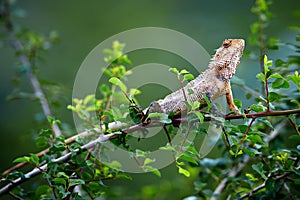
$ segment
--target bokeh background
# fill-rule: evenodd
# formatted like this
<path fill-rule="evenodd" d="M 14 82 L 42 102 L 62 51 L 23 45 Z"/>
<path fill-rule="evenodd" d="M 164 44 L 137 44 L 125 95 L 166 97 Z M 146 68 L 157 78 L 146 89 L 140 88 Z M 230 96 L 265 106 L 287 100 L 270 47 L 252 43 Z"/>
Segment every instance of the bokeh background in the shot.
<path fill-rule="evenodd" d="M 178 0 L 152 1 L 104 1 L 92 0 L 88 1 L 70 0 L 61 1 L 57 0 L 49 0 L 41 1 L 27 0 L 17 2 L 14 7 L 21 8 L 20 12 L 25 18 L 16 18 L 15 22 L 21 27 L 26 27 L 36 32 L 46 34 L 54 30 L 59 34 L 60 41 L 47 52 L 41 55 L 43 59 L 39 64 L 39 73 L 41 79 L 52 81 L 62 86 L 63 90 L 59 105 L 52 108 L 56 117 L 62 121 L 65 130 L 74 128 L 72 113 L 65 108 L 73 101 L 71 96 L 74 79 L 81 63 L 90 51 L 102 41 L 113 35 L 129 29 L 141 27 L 163 27 L 179 31 L 191 37 L 200 43 L 211 55 L 224 38 L 243 38 L 247 40 L 250 33 L 249 25 L 258 19 L 251 11 L 251 7 L 255 4 L 254 0 L 241 1 L 237 0 L 229 0 L 225 1 L 215 0 L 208 1 L 200 0 L 194 0 L 182 1 Z M 16 157 L 39 151 L 35 146 L 34 139 L 40 128 L 45 127 L 44 123 L 38 122 L 42 114 L 40 105 L 36 102 L 26 99 L 22 99 L 10 102 L 6 99 L 16 87 L 25 92 L 31 92 L 32 90 L 26 77 L 22 77 L 19 85 L 15 85 L 13 81 L 17 70 L 17 60 L 12 49 L 1 43 L 0 54 L 0 64 L 1 68 L 0 79 L 0 131 L 1 135 L 0 144 L 0 172 L 11 166 Z M 175 173 L 176 167 L 172 165 L 162 170 L 162 177 L 158 178 L 152 174 L 132 174 L 133 181 L 122 180 L 105 182 L 115 192 L 134 196 L 147 192 L 154 192 L 150 185 L 162 186 L 167 191 L 158 191 L 167 193 L 178 187 L 178 196 L 184 196 L 193 192 L 192 179 L 186 179 Z M 270 23 L 266 33 L 270 36 L 279 38 L 285 42 L 293 42 L 296 34 L 287 28 L 291 25 L 300 23 L 295 15 L 300 8 L 300 0 L 279 1 L 275 0 L 270 11 L 275 14 Z M 162 63 L 179 68 L 187 64 L 176 60 L 173 55 L 149 50 L 142 52 L 133 52 L 130 57 L 134 65 L 152 62 Z M 237 76 L 244 80 L 253 90 L 261 87 L 255 79 L 255 75 L 259 70 L 259 63 L 244 58 L 237 72 Z M 268 52 L 270 59 L 282 58 L 294 51 L 283 45 L 277 52 Z M 244 91 L 237 87 L 233 87 L 234 97 L 243 100 L 243 106 L 246 107 L 251 104 L 251 100 L 246 100 Z M 256 49 L 246 44 L 246 51 Z M 152 101 L 149 96 L 143 96 L 147 100 L 146 104 Z"/>

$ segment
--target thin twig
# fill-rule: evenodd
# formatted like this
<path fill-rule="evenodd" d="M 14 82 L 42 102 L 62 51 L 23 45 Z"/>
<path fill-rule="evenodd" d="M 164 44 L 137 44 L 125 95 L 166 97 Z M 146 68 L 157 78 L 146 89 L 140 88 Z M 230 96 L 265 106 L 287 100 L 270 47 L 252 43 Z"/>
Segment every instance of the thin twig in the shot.
<path fill-rule="evenodd" d="M 251 128 L 251 127 L 254 122 L 256 118 L 255 117 L 251 119 L 251 121 L 248 126 L 240 142 L 240 146 L 241 146 L 245 139 Z"/>
<path fill-rule="evenodd" d="M 288 118 L 290 123 L 295 130 L 298 135 L 300 135 L 300 133 L 298 129 L 296 124 L 294 122 L 290 117 L 290 115 Z"/>
<path fill-rule="evenodd" d="M 40 83 L 38 79 L 35 75 L 32 70 L 30 61 L 29 59 L 25 53 L 20 53 L 19 55 L 19 59 L 21 63 L 24 68 L 29 79 L 35 95 L 39 100 L 41 104 L 41 106 L 46 117 L 50 117 L 54 118 L 54 117 L 51 112 L 50 106 L 42 89 Z M 4 1 L 4 11 L 0 14 L 3 18 L 6 25 L 7 33 L 8 31 L 12 47 L 17 51 L 15 52 L 23 52 L 24 48 L 20 41 L 16 38 L 13 24 L 11 20 L 10 11 L 10 5 L 8 1 L 6 1 L 8 0 Z M 61 131 L 59 127 L 55 122 L 51 126 L 55 136 L 59 136 L 62 135 Z"/>
<path fill-rule="evenodd" d="M 251 159 L 249 158 L 251 157 L 246 157 L 243 163 L 238 163 L 238 165 L 233 167 L 233 169 L 228 173 L 227 177 L 235 177 L 247 164 Z M 263 140 L 268 143 L 272 140 L 279 134 L 281 129 L 286 125 L 286 121 L 282 121 L 284 122 L 279 123 L 275 128 L 268 136 L 269 137 L 265 137 Z M 229 179 L 228 178 L 224 178 L 219 184 L 214 191 L 213 195 L 211 199 L 212 200 L 217 200 L 220 195 L 225 188 L 227 183 Z"/>
<path fill-rule="evenodd" d="M 101 143 L 110 139 L 114 134 L 109 134 L 105 135 L 102 135 L 95 140 L 92 141 L 87 144 L 82 146 L 82 147 L 64 155 L 56 159 L 52 159 L 51 162 L 52 163 L 56 163 L 65 162 L 69 160 L 72 156 L 77 155 L 88 150 L 88 149 L 93 148 L 96 144 Z M 0 196 L 3 194 L 7 193 L 17 186 L 26 181 L 29 180 L 34 177 L 43 172 L 40 170 L 44 170 L 43 171 L 47 170 L 48 164 L 44 164 L 38 168 L 35 168 L 29 172 L 25 174 L 24 174 L 23 178 L 18 178 L 12 181 L 0 189 Z"/>
<path fill-rule="evenodd" d="M 240 200 L 245 198 L 248 197 L 249 197 L 254 193 L 264 188 L 266 184 L 266 180 L 265 182 L 255 188 L 247 193 L 243 195 L 239 198 Z M 277 180 L 283 179 L 285 178 L 293 172 L 287 172 L 283 174 L 275 177 L 274 179 Z M 299 166 L 295 169 L 298 170 L 300 169 L 300 166 Z"/>

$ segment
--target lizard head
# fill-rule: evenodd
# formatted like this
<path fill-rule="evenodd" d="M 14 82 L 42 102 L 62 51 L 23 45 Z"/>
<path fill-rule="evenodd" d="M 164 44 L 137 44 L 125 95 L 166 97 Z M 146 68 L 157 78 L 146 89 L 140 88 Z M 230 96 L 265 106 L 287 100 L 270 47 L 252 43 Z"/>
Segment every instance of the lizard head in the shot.
<path fill-rule="evenodd" d="M 236 69 L 240 62 L 243 52 L 245 44 L 245 41 L 242 39 L 225 39 L 223 42 L 221 47 L 217 49 L 216 53 L 212 59 L 210 66 L 211 67 L 215 68 L 217 71 L 218 76 L 223 80 L 229 80 L 235 73 Z"/>

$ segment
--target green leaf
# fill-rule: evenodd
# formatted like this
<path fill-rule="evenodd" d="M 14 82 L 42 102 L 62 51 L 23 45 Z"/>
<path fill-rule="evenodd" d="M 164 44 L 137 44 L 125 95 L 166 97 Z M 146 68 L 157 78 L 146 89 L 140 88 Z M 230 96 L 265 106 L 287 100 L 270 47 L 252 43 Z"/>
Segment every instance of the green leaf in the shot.
<path fill-rule="evenodd" d="M 253 177 L 255 176 L 249 173 L 246 173 L 246 177 L 247 177 L 251 180 L 249 181 L 254 181 L 254 182 L 259 180 L 260 179 Z"/>
<path fill-rule="evenodd" d="M 158 169 L 148 165 L 144 166 L 143 168 L 145 172 L 150 172 L 154 174 L 159 177 L 161 177 L 161 174 L 159 170 Z"/>
<path fill-rule="evenodd" d="M 274 128 L 270 121 L 269 121 L 266 119 L 258 119 L 257 121 L 264 123 L 266 125 L 273 130 L 274 130 Z"/>
<path fill-rule="evenodd" d="M 272 64 L 272 60 L 268 60 L 268 58 L 266 54 L 264 57 L 264 74 L 266 74 L 270 71 L 269 68 L 270 67 L 272 67 L 273 63 Z"/>
<path fill-rule="evenodd" d="M 250 107 L 250 109 L 256 112 L 262 112 L 266 110 L 267 108 L 264 106 L 260 104 L 252 104 Z"/>
<path fill-rule="evenodd" d="M 187 170 L 177 165 L 178 169 L 178 171 L 181 175 L 182 174 L 187 177 L 190 177 L 190 172 Z"/>
<path fill-rule="evenodd" d="M 85 181 L 81 179 L 70 179 L 69 182 L 69 187 L 76 185 L 81 185 L 85 184 Z"/>
<path fill-rule="evenodd" d="M 177 75 L 179 75 L 179 70 L 176 68 L 170 68 L 169 71 L 175 73 Z"/>
<path fill-rule="evenodd" d="M 35 154 L 30 154 L 30 162 L 34 164 L 36 166 L 40 165 L 39 164 L 39 157 Z"/>
<path fill-rule="evenodd" d="M 258 79 L 264 83 L 265 83 L 265 75 L 261 72 L 257 74 L 256 77 Z"/>
<path fill-rule="evenodd" d="M 209 99 L 204 92 L 203 94 L 202 92 L 202 96 L 206 103 L 209 110 L 211 109 L 212 105 L 211 101 Z"/>
<path fill-rule="evenodd" d="M 95 95 L 93 94 L 89 94 L 91 95 L 88 95 L 84 98 L 83 103 L 84 105 L 88 105 L 86 104 L 93 102 L 95 99 Z"/>
<path fill-rule="evenodd" d="M 283 79 L 283 78 L 280 74 L 276 73 L 272 74 L 268 77 L 271 78 L 279 78 Z"/>
<path fill-rule="evenodd" d="M 51 137 L 49 136 L 52 136 L 53 131 L 50 129 L 42 129 L 39 134 L 39 136 L 43 136 L 49 138 Z"/>
<path fill-rule="evenodd" d="M 179 158 L 180 159 L 185 160 L 196 165 L 198 165 L 198 163 L 195 159 L 195 157 L 199 157 L 198 156 L 194 156 L 187 153 L 182 153 Z"/>
<path fill-rule="evenodd" d="M 57 120 L 50 116 L 47 116 L 48 121 L 50 125 L 56 124 L 60 124 L 60 120 Z"/>
<path fill-rule="evenodd" d="M 169 124 L 173 121 L 169 118 L 168 114 L 162 113 L 150 113 L 147 118 L 159 118 L 160 122 L 167 124 Z"/>
<path fill-rule="evenodd" d="M 66 180 L 64 178 L 60 178 L 58 177 L 56 178 L 55 178 L 51 181 L 54 182 L 56 184 L 61 184 L 65 186 L 66 186 Z"/>
<path fill-rule="evenodd" d="M 188 74 L 190 72 L 185 69 L 181 70 L 180 72 L 181 76 L 183 74 Z"/>
<path fill-rule="evenodd" d="M 127 91 L 127 87 L 126 86 L 121 80 L 116 77 L 113 77 L 109 79 L 109 82 L 115 85 L 119 86 L 122 91 L 125 92 Z"/>
<path fill-rule="evenodd" d="M 146 158 L 144 162 L 144 166 L 149 164 L 155 162 L 155 159 Z"/>
<path fill-rule="evenodd" d="M 258 135 L 248 135 L 247 138 L 249 140 L 253 143 L 256 144 L 256 143 L 263 144 L 264 142 L 260 136 Z"/>
<path fill-rule="evenodd" d="M 184 81 L 189 81 L 194 80 L 194 76 L 191 74 L 185 74 L 183 78 Z"/>
<path fill-rule="evenodd" d="M 202 123 L 204 122 L 204 118 L 203 114 L 199 112 L 195 112 L 195 114 L 198 118 L 201 124 Z"/>
<path fill-rule="evenodd" d="M 56 153 L 54 152 L 60 152 L 66 150 L 66 149 L 65 145 L 60 143 L 61 144 L 55 144 L 50 148 L 50 152 Z"/>
<path fill-rule="evenodd" d="M 268 98 L 270 103 L 271 102 L 277 101 L 281 99 L 281 95 L 275 92 L 270 92 Z"/>
<path fill-rule="evenodd" d="M 39 199 L 42 199 L 42 197 L 47 195 L 51 193 L 51 187 L 47 185 L 41 185 L 36 189 L 35 194 Z"/>
<path fill-rule="evenodd" d="M 195 110 L 199 109 L 199 108 L 201 104 L 200 102 L 196 101 L 192 103 L 191 106 L 191 110 Z"/>
<path fill-rule="evenodd" d="M 276 78 L 274 82 L 272 82 L 272 88 L 275 89 L 285 88 L 289 88 L 290 86 L 288 82 L 288 81 L 283 78 Z"/>
<path fill-rule="evenodd" d="M 27 162 L 31 161 L 30 160 L 30 157 L 26 156 L 24 156 L 22 157 L 17 158 L 12 162 L 14 163 Z"/>
<path fill-rule="evenodd" d="M 265 181 L 267 178 L 264 173 L 263 166 L 263 164 L 262 163 L 258 163 L 256 164 L 252 164 L 252 168 L 259 174 L 260 174 L 260 175 Z"/>
<path fill-rule="evenodd" d="M 298 88 L 300 91 L 300 77 L 298 71 L 295 71 L 294 75 L 290 75 L 287 77 L 289 81 L 290 79 Z"/>
<path fill-rule="evenodd" d="M 47 138 L 43 137 L 38 137 L 35 139 L 35 143 L 37 147 L 45 147 L 49 145 L 49 143 L 47 142 L 49 142 Z"/>
<path fill-rule="evenodd" d="M 234 103 L 239 109 L 242 108 L 242 102 L 240 100 L 236 99 L 234 99 Z"/>
<path fill-rule="evenodd" d="M 260 152 L 257 150 L 253 148 L 247 147 L 249 148 L 243 148 L 243 151 L 251 157 L 256 157 L 254 156 L 259 155 L 263 153 L 261 152 Z"/>
<path fill-rule="evenodd" d="M 69 179 L 69 176 L 64 172 L 58 172 L 57 175 L 57 177 L 63 177 L 67 179 Z"/>

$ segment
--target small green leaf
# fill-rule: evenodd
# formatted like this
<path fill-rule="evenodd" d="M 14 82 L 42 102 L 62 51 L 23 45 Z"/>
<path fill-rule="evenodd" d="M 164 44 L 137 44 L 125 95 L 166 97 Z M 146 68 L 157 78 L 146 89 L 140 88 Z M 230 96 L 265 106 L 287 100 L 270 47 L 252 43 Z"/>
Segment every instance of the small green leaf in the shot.
<path fill-rule="evenodd" d="M 190 177 L 190 172 L 187 170 L 179 166 L 176 167 L 178 167 L 178 171 L 181 175 L 182 174 L 187 177 Z"/>
<path fill-rule="evenodd" d="M 64 172 L 58 172 L 57 175 L 57 177 L 63 177 L 67 179 L 69 179 L 69 176 Z"/>
<path fill-rule="evenodd" d="M 272 60 L 268 60 L 268 58 L 266 54 L 264 57 L 264 73 L 266 74 L 270 71 L 269 68 L 270 67 L 272 67 L 272 63 L 273 65 Z"/>
<path fill-rule="evenodd" d="M 276 78 L 274 82 L 272 82 L 272 88 L 275 89 L 285 88 L 289 88 L 290 85 L 289 85 L 288 81 L 283 78 Z"/>
<path fill-rule="evenodd" d="M 276 73 L 272 74 L 268 77 L 271 78 L 283 78 L 280 74 Z"/>
<path fill-rule="evenodd" d="M 127 88 L 125 84 L 119 79 L 115 77 L 113 77 L 109 79 L 109 82 L 115 85 L 119 86 L 122 91 L 125 92 L 127 91 Z"/>
<path fill-rule="evenodd" d="M 251 181 L 255 181 L 253 182 L 258 181 L 258 178 L 255 178 L 254 175 L 250 174 L 251 173 L 246 173 L 246 178 L 247 176 L 250 180 Z"/>
<path fill-rule="evenodd" d="M 189 81 L 194 80 L 194 76 L 191 74 L 185 74 L 183 78 L 184 81 Z"/>
<path fill-rule="evenodd" d="M 191 105 L 191 110 L 195 110 L 199 109 L 200 105 L 201 105 L 200 102 L 196 101 L 191 104 L 192 106 Z"/>
<path fill-rule="evenodd" d="M 62 178 L 57 178 L 59 177 L 55 178 L 51 181 L 54 182 L 56 184 L 61 184 L 65 186 L 66 186 L 66 180 Z"/>
<path fill-rule="evenodd" d="M 262 153 L 255 149 L 251 148 L 247 147 L 249 148 L 244 148 L 243 151 L 251 157 L 255 157 L 257 155 L 263 154 Z"/>
<path fill-rule="evenodd" d="M 264 83 L 265 83 L 265 75 L 261 72 L 257 74 L 256 77 L 258 79 Z"/>
<path fill-rule="evenodd" d="M 274 130 L 274 128 L 270 121 L 269 121 L 266 119 L 258 119 L 258 121 L 263 123 L 273 130 Z"/>
<path fill-rule="evenodd" d="M 42 129 L 39 134 L 39 136 L 43 136 L 47 138 L 48 138 L 52 135 L 53 131 L 50 129 Z"/>
<path fill-rule="evenodd" d="M 209 99 L 204 92 L 203 94 L 202 92 L 202 96 L 206 103 L 209 110 L 211 109 L 212 105 L 211 101 Z"/>
<path fill-rule="evenodd" d="M 69 182 L 70 180 L 69 185 L 69 187 L 76 185 L 81 185 L 85 184 L 85 181 L 81 179 L 70 179 Z"/>
<path fill-rule="evenodd" d="M 155 162 L 155 159 L 146 158 L 144 162 L 144 165 L 147 165 L 151 163 Z"/>
<path fill-rule="evenodd" d="M 146 166 L 143 167 L 143 168 L 145 172 L 150 172 L 154 174 L 159 177 L 161 177 L 161 174 L 159 170 L 158 169 L 148 165 Z"/>
<path fill-rule="evenodd" d="M 262 163 L 258 163 L 256 164 L 252 164 L 252 168 L 257 172 L 258 172 L 258 175 L 259 173 L 261 177 L 265 180 L 267 179 L 267 178 L 264 173 L 263 166 L 263 164 Z"/>
<path fill-rule="evenodd" d="M 55 153 L 56 152 L 60 152 L 66 150 L 66 149 L 65 145 L 60 143 L 61 144 L 54 144 L 50 149 L 50 151 Z"/>
<path fill-rule="evenodd" d="M 37 166 L 39 165 L 39 157 L 35 154 L 30 154 L 30 162 Z"/>
<path fill-rule="evenodd" d="M 199 112 L 195 112 L 195 114 L 198 118 L 201 124 L 202 123 L 204 122 L 204 118 L 203 114 Z"/>
<path fill-rule="evenodd" d="M 175 73 L 177 75 L 179 75 L 179 72 L 177 68 L 170 68 L 169 71 Z"/>
<path fill-rule="evenodd" d="M 183 153 L 182 154 L 179 158 L 180 159 L 185 160 L 196 165 L 198 165 L 198 163 L 195 159 L 195 156 L 189 155 L 191 154 Z"/>
<path fill-rule="evenodd" d="M 300 77 L 298 71 L 295 71 L 294 75 L 290 75 L 287 77 L 289 81 L 290 79 L 298 88 L 300 91 Z"/>
<path fill-rule="evenodd" d="M 30 160 L 30 157 L 26 156 L 24 156 L 22 157 L 17 158 L 12 162 L 14 163 L 27 162 L 31 161 Z"/>
<path fill-rule="evenodd" d="M 281 95 L 275 92 L 270 92 L 268 98 L 270 103 L 271 102 L 277 101 L 281 99 Z"/>
<path fill-rule="evenodd" d="M 239 109 L 242 108 L 242 102 L 240 100 L 236 99 L 234 99 L 234 103 Z"/>
<path fill-rule="evenodd" d="M 88 95 L 84 98 L 83 103 L 84 105 L 88 105 L 86 104 L 93 102 L 91 101 L 95 100 L 95 95 L 93 94 L 89 94 L 91 95 Z"/>
<path fill-rule="evenodd" d="M 148 116 L 148 118 L 159 118 L 159 120 L 163 123 L 168 124 L 172 122 L 173 121 L 169 118 L 168 114 L 162 113 L 150 113 Z"/>
<path fill-rule="evenodd" d="M 262 112 L 266 110 L 267 108 L 264 106 L 260 104 L 252 104 L 250 107 L 250 109 L 256 112 Z"/>
<path fill-rule="evenodd" d="M 190 72 L 185 69 L 181 70 L 180 72 L 181 76 L 183 74 L 188 74 Z"/>
<path fill-rule="evenodd" d="M 60 120 L 57 120 L 50 116 L 47 116 L 48 121 L 50 125 L 56 124 L 60 124 Z"/>

